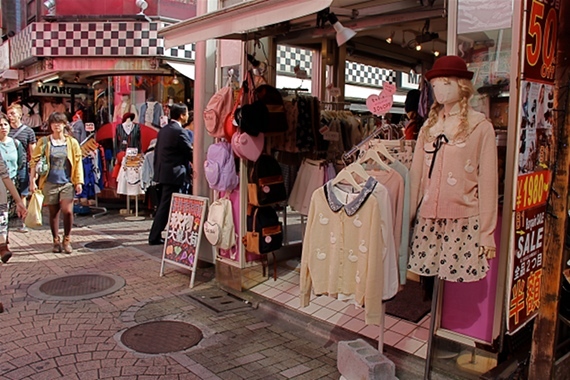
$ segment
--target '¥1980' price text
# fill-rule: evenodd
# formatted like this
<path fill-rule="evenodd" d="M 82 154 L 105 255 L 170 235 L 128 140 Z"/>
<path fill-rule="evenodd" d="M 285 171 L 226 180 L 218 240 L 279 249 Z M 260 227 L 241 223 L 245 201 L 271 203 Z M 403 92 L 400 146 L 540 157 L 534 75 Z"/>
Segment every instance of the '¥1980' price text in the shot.
<path fill-rule="evenodd" d="M 551 172 L 546 170 L 520 176 L 518 177 L 517 184 L 516 211 L 520 211 L 544 204 L 547 200 L 549 189 Z"/>

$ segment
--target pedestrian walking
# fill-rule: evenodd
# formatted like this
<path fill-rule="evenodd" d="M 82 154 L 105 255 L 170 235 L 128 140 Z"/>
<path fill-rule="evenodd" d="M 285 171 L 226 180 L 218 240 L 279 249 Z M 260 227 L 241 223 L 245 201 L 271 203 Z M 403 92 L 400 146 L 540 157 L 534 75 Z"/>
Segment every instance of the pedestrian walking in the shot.
<path fill-rule="evenodd" d="M 159 204 L 149 235 L 149 245 L 161 245 L 165 242 L 160 235 L 168 223 L 168 215 L 170 208 L 172 194 L 180 191 L 189 173 L 189 163 L 192 158 L 192 145 L 188 135 L 182 127 L 188 120 L 188 109 L 186 105 L 182 104 L 173 104 L 170 109 L 170 122 L 160 130 L 157 137 L 157 141 L 154 158 L 154 181 L 158 183 L 160 198 Z"/>
<path fill-rule="evenodd" d="M 43 191 L 44 199 L 44 205 L 48 205 L 49 215 L 49 223 L 53 239 L 53 248 L 52 252 L 57 253 L 72 253 L 72 249 L 70 235 L 73 222 L 73 203 L 75 194 L 81 194 L 84 180 L 81 149 L 77 140 L 66 132 L 68 121 L 64 113 L 54 112 L 48 117 L 48 125 L 52 132 L 50 136 L 42 137 L 34 150 L 30 163 L 30 180 L 29 187 L 31 192 L 36 191 L 36 166 L 43 156 L 47 165 L 47 171 L 38 178 L 38 188 Z M 63 215 L 64 233 L 62 242 L 59 236 L 59 219 L 60 211 Z"/>
<path fill-rule="evenodd" d="M 25 161 L 25 152 L 22 145 L 19 141 L 8 136 L 10 129 L 10 125 L 7 115 L 0 114 L 0 156 L 4 161 L 8 172 L 8 176 L 17 190 L 18 178 L 18 171 L 22 166 Z M 9 249 L 8 232 L 14 221 L 18 221 L 18 226 L 22 226 L 17 217 L 17 207 L 11 194 L 7 189 L 2 181 L 0 183 L 1 190 L 0 193 L 0 255 L 3 262 L 7 262 L 11 258 L 12 254 Z"/>
<path fill-rule="evenodd" d="M 30 193 L 29 192 L 29 160 L 36 145 L 36 139 L 35 132 L 28 126 L 21 122 L 23 113 L 21 105 L 14 103 L 8 107 L 7 112 L 8 119 L 10 122 L 10 131 L 8 136 L 21 142 L 26 153 L 25 157 L 26 160 L 18 173 L 18 182 L 17 189 L 25 205 L 26 203 L 26 199 Z M 27 229 L 22 222 L 22 226 L 17 230 L 20 232 L 27 232 Z"/>

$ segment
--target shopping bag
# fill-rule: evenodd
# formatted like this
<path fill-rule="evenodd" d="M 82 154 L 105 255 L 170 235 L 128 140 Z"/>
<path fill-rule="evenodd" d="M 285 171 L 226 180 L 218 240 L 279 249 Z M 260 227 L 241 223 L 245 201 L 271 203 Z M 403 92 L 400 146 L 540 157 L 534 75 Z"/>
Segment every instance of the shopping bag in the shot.
<path fill-rule="evenodd" d="M 32 195 L 28 206 L 27 213 L 26 217 L 24 221 L 25 225 L 29 228 L 36 228 L 42 226 L 42 206 L 44 198 L 43 194 L 40 190 L 36 190 Z"/>

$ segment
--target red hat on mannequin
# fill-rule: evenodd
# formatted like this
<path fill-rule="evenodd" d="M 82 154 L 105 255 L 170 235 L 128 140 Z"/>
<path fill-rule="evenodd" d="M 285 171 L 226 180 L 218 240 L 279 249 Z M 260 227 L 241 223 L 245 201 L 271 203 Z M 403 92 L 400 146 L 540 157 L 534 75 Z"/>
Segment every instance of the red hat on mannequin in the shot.
<path fill-rule="evenodd" d="M 122 123 L 125 123 L 127 119 L 131 119 L 131 121 L 135 121 L 134 120 L 136 116 L 134 113 L 127 113 L 123 115 L 122 119 Z"/>
<path fill-rule="evenodd" d="M 454 77 L 472 80 L 474 73 L 468 70 L 465 62 L 458 56 L 451 55 L 442 57 L 436 60 L 431 70 L 425 73 L 425 77 L 428 81 L 435 78 L 444 77 Z"/>

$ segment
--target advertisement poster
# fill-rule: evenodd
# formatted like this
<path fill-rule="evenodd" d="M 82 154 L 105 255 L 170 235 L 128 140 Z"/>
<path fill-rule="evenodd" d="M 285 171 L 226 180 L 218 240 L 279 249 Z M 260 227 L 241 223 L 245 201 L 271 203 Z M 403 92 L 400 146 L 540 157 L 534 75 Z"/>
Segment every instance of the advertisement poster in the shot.
<path fill-rule="evenodd" d="M 516 332 L 536 315 L 540 306 L 540 288 L 542 277 L 542 263 L 545 237 L 544 232 L 545 216 L 552 174 L 553 154 L 553 121 L 555 64 L 558 18 L 560 1 L 551 1 L 526 0 L 526 28 L 523 32 L 522 50 L 524 55 L 523 72 L 523 79 L 520 83 L 519 138 L 519 152 L 514 224 L 513 230 L 515 245 L 511 254 L 508 290 L 508 305 L 507 332 L 511 334 Z"/>
<path fill-rule="evenodd" d="M 525 59 L 524 58 L 523 74 L 525 80 L 534 80 L 549 83 L 554 83 L 555 67 L 555 60 L 557 41 L 557 31 L 560 0 L 552 1 L 527 0 L 526 13 L 526 30 L 524 36 L 523 52 Z"/>
<path fill-rule="evenodd" d="M 208 202 L 208 198 L 190 195 L 174 193 L 172 197 L 170 212 L 167 227 L 167 235 L 165 239 L 160 275 L 164 275 L 164 266 L 165 262 L 186 268 L 192 271 L 190 286 L 193 287 L 195 275 L 200 242 L 202 234 L 204 220 Z"/>
<path fill-rule="evenodd" d="M 544 242 L 544 226 L 546 210 L 546 204 L 526 211 L 517 211 L 515 215 L 515 246 L 514 267 L 508 315 L 508 327 L 511 334 L 535 316 L 540 305 L 540 287 L 542 275 L 542 266 Z"/>
<path fill-rule="evenodd" d="M 553 118 L 554 96 L 554 89 L 553 85 L 546 84 L 528 81 L 521 81 L 522 97 L 522 102 L 520 132 L 519 155 L 519 175 L 549 168 L 551 163 L 550 160 L 553 144 Z"/>

